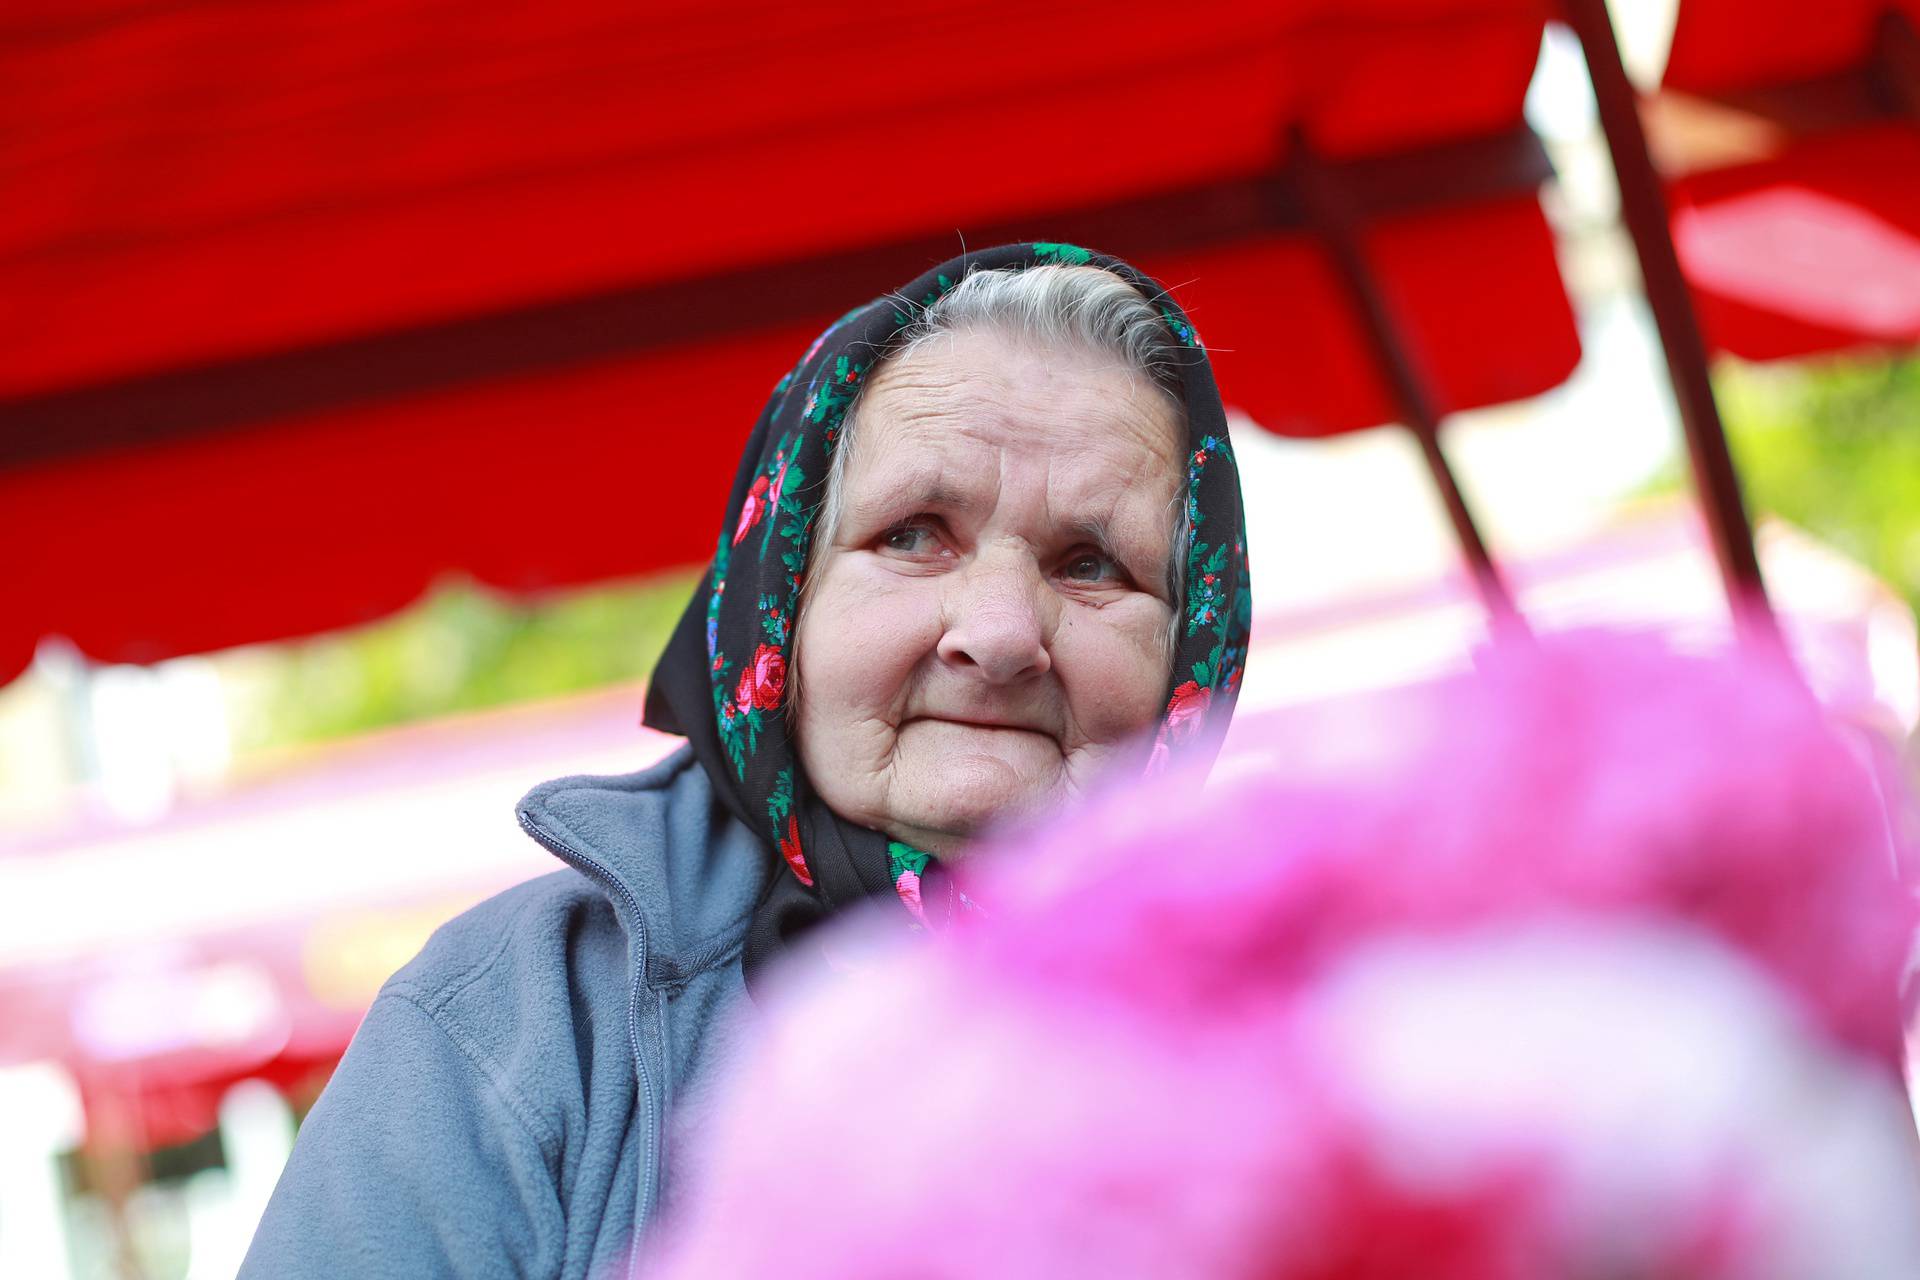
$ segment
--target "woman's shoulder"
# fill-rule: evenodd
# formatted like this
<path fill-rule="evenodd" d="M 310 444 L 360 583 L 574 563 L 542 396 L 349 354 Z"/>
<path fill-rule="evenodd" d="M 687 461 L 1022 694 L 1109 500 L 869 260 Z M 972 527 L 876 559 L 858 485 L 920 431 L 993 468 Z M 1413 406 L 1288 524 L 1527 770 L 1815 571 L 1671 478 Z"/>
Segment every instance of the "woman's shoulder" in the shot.
<path fill-rule="evenodd" d="M 563 777 L 534 787 L 517 806 L 521 826 L 568 865 L 498 893 L 440 926 L 415 958 L 391 977 L 381 994 L 417 1005 L 430 1019 L 482 1043 L 497 1034 L 522 1042 L 542 1024 L 551 1026 L 556 1041 L 569 1037 L 580 1010 L 620 1012 L 608 1025 L 620 1025 L 633 981 L 669 985 L 734 958 L 770 869 L 770 855 L 715 799 L 711 785 L 689 751 L 680 750 L 643 770 L 624 775 Z"/>
<path fill-rule="evenodd" d="M 595 956 L 605 963 L 624 960 L 625 937 L 609 901 L 577 872 L 561 868 L 510 887 L 462 912 L 436 929 L 416 956 L 389 979 L 382 992 L 417 1004 L 436 1019 L 458 1004 L 470 1005 L 502 986 L 530 989 L 515 996 L 518 1002 L 557 986 L 546 1002 L 562 1008 L 570 1002 L 569 987 L 599 987 L 591 972 Z"/>
<path fill-rule="evenodd" d="M 728 999 L 740 990 L 738 947 L 769 856 L 717 806 L 700 767 L 677 755 L 632 775 L 562 779 L 537 787 L 520 806 L 521 826 L 572 864 L 501 892 L 447 922 L 383 988 L 302 1134 L 249 1260 L 253 1275 L 329 1274 L 340 1240 L 363 1240 L 379 1261 L 355 1274 L 491 1273 L 512 1258 L 521 1273 L 556 1274 L 573 1229 L 568 1220 L 577 1199 L 592 1204 L 606 1249 L 624 1248 L 642 1184 L 660 1159 L 633 1145 L 661 1128 L 660 1101 L 690 1085 Z M 668 993 L 691 989 L 697 979 L 700 999 L 668 999 Z M 635 1017 L 650 997 L 661 1015 Z M 595 1268 L 615 1255 L 593 1245 Z M 642 1076 L 668 1088 L 637 1088 Z"/>

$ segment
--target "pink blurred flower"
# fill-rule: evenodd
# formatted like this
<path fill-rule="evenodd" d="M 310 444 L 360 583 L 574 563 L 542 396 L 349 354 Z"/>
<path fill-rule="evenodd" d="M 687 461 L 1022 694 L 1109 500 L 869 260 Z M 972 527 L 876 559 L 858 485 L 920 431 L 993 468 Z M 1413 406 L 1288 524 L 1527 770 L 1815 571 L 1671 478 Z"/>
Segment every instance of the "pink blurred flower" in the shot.
<path fill-rule="evenodd" d="M 1685 660 L 1641 643 L 1586 638 L 1503 655 L 1482 674 L 1407 699 L 1364 726 L 1377 748 L 1345 763 L 1315 756 L 1328 742 L 1279 722 L 1241 726 L 1241 758 L 1206 790 L 1173 773 L 974 855 L 968 891 L 991 909 L 968 928 L 903 939 L 894 920 L 860 931 L 861 965 L 789 992 L 710 1135 L 711 1157 L 667 1237 L 664 1275 L 1226 1277 L 1233 1280 L 1561 1280 L 1570 1274 L 1660 1276 L 1665 1280 L 1869 1279 L 1920 1274 L 1920 1183 L 1897 1065 L 1897 986 L 1912 910 L 1888 871 L 1889 832 L 1873 780 L 1792 676 L 1747 659 Z M 917 901 L 918 878 L 900 877 L 902 900 Z"/>

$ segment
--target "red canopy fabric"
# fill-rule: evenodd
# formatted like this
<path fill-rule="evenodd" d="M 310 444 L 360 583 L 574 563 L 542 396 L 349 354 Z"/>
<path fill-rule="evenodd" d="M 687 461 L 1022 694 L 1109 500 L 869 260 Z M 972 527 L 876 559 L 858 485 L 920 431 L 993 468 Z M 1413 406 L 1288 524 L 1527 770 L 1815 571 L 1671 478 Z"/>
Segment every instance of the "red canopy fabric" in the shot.
<path fill-rule="evenodd" d="M 1757 360 L 1920 342 L 1920 121 L 1910 110 L 1920 91 L 1920 0 L 1840 0 L 1811 7 L 1791 0 L 1683 0 L 1663 88 L 1713 98 L 1776 123 L 1787 141 L 1764 159 L 1684 175 L 1670 185 L 1675 243 L 1709 341 L 1718 350 Z M 1905 111 L 1890 88 L 1898 82 L 1909 96 Z"/>
<path fill-rule="evenodd" d="M 833 6 L 581 3 L 543 8 L 361 0 L 246 6 L 36 0 L 0 15 L 0 245 L 0 542 L 8 547 L 0 680 L 17 673 L 41 635 L 62 633 L 99 660 L 146 660 L 330 628 L 390 612 L 449 570 L 522 592 L 702 560 L 738 443 L 768 389 L 818 325 L 882 287 L 845 266 L 892 245 L 889 284 L 982 238 L 1093 239 L 1173 284 L 1213 348 L 1228 398 L 1274 429 L 1312 436 L 1394 417 L 1348 301 L 1279 189 L 1292 135 L 1337 171 L 1376 178 L 1364 239 L 1443 410 L 1537 394 L 1572 371 L 1579 345 L 1531 185 L 1392 179 L 1391 164 L 1412 154 L 1514 134 L 1547 10 L 1522 0 L 1224 3 L 1178 23 L 1150 3 L 1020 5 L 961 0 L 916 7 L 912 24 Z M 1155 198 L 1174 213 L 1119 216 Z"/>
<path fill-rule="evenodd" d="M 1909 346 L 1920 342 L 1920 126 L 1889 124 L 1803 140 L 1778 157 L 1748 165 L 1690 175 L 1674 184 L 1674 238 L 1708 337 L 1717 349 L 1761 361 L 1865 347 Z"/>
<path fill-rule="evenodd" d="M 1708 97 L 1813 79 L 1853 70 L 1867 61 L 1880 23 L 1889 15 L 1902 14 L 1920 26 L 1920 0 L 1821 0 L 1817 5 L 1798 0 L 1681 0 L 1662 84 L 1666 88 Z"/>
<path fill-rule="evenodd" d="M 914 21 L 876 21 L 872 7 L 735 3 L 463 5 L 420 0 L 315 0 L 277 5 L 99 3 L 82 17 L 64 0 L 28 1 L 0 21 L 0 183 L 11 194 L 0 210 L 0 389 L 44 387 L 440 318 L 622 282 L 680 277 L 1053 208 L 1270 166 L 1282 125 L 1301 120 L 1330 157 L 1372 153 L 1502 129 L 1517 121 L 1545 10 L 1524 0 L 1219 4 L 1202 20 L 1171 21 L 1162 3 L 1027 4 L 961 0 L 915 6 Z"/>

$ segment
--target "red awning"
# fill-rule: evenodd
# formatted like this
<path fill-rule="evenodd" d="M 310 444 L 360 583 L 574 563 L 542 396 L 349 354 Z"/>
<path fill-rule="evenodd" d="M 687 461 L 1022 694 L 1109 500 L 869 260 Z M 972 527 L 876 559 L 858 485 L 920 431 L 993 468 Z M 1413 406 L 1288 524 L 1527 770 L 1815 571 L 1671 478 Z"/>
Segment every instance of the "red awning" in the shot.
<path fill-rule="evenodd" d="M 1513 399 L 1555 386 L 1577 362 L 1577 339 L 1535 194 L 1544 164 L 1519 115 L 1547 9 L 1511 0 L 1213 5 L 1204 21 L 1168 22 L 1162 4 L 1016 5 L 970 0 L 918 7 L 912 25 L 830 7 L 577 4 L 536 9 L 382 0 L 248 7 L 42 0 L 0 16 L 0 345 L 0 542 L 8 547 L 0 680 L 19 670 L 41 635 L 64 633 L 99 660 L 144 660 L 334 627 L 392 611 L 449 570 L 516 591 L 593 581 L 703 559 L 736 448 L 766 391 L 821 322 L 968 244 L 1037 237 L 1092 243 L 1133 258 L 1175 287 L 1213 347 L 1228 398 L 1276 430 L 1325 435 L 1394 417 L 1342 288 L 1315 247 L 1287 181 L 1292 135 L 1348 188 L 1379 274 L 1444 410 Z"/>
<path fill-rule="evenodd" d="M 1868 61 L 1884 19 L 1897 13 L 1920 23 L 1920 0 L 1822 0 L 1815 6 L 1800 0 L 1681 0 L 1662 84 L 1664 88 L 1713 98 L 1774 85 L 1785 85 L 1849 73 Z"/>
<path fill-rule="evenodd" d="M 1843 0 L 1811 7 L 1788 0 L 1684 0 L 1662 86 L 1670 93 L 1698 95 L 1763 126 L 1770 139 L 1762 157 L 1683 175 L 1670 184 L 1674 239 L 1709 340 L 1717 349 L 1756 360 L 1866 347 L 1905 346 L 1920 342 L 1920 34 L 1920 0 Z"/>
<path fill-rule="evenodd" d="M 1767 161 L 1687 176 L 1674 185 L 1674 237 L 1709 339 L 1720 349 L 1756 361 L 1869 346 L 1907 346 L 1920 342 L 1920 125 L 1888 124 L 1806 139 Z"/>

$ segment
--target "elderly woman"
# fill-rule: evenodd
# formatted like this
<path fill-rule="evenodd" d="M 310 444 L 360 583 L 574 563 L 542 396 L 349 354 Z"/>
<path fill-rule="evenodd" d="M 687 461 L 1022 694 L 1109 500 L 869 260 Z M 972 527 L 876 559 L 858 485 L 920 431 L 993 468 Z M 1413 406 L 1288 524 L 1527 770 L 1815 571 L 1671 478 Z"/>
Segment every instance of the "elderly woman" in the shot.
<path fill-rule="evenodd" d="M 715 1066 L 733 1055 L 743 1020 L 725 1016 L 772 960 L 809 947 L 810 927 L 869 896 L 897 897 L 903 928 L 938 928 L 969 903 L 939 867 L 987 824 L 1063 803 L 1103 778 L 1159 770 L 1171 756 L 1209 757 L 1237 692 L 1249 617 L 1239 486 L 1217 390 L 1191 325 L 1159 287 L 1124 263 L 1071 246 L 1037 243 L 968 254 L 841 318 L 777 386 L 743 454 L 714 560 L 652 678 L 646 720 L 689 741 L 660 765 L 627 777 L 562 779 L 536 788 L 520 805 L 521 825 L 572 868 L 504 893 L 445 926 L 385 987 L 304 1128 L 247 1259 L 244 1275 L 617 1275 L 674 1191 L 677 1155 L 702 1123 Z"/>

